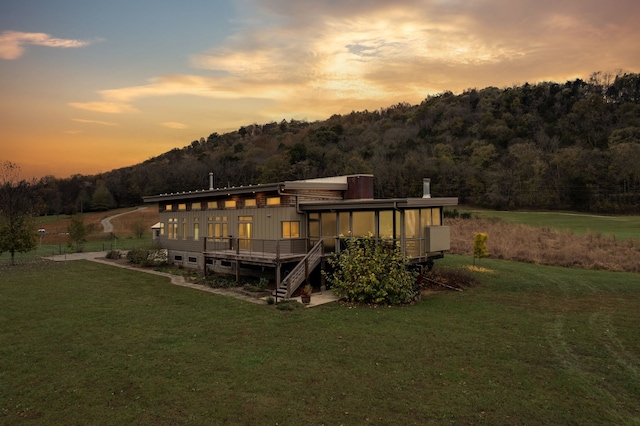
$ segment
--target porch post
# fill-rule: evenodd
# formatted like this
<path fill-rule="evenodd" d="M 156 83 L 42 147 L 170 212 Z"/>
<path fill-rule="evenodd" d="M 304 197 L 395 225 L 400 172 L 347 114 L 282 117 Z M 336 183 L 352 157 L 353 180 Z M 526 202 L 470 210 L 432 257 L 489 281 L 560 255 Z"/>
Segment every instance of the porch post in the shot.
<path fill-rule="evenodd" d="M 276 263 L 276 304 L 278 295 L 277 291 L 280 287 L 281 283 L 281 264 L 278 260 Z"/>

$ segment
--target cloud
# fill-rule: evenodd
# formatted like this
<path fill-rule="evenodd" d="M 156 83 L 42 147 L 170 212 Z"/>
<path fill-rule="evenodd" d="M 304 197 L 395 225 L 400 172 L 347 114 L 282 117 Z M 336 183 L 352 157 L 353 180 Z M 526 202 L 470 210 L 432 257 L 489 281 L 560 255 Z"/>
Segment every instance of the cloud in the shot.
<path fill-rule="evenodd" d="M 640 67 L 640 27 L 634 23 L 640 18 L 640 1 L 622 0 L 616 9 L 626 13 L 614 13 L 611 7 L 598 0 L 571 0 L 559 3 L 554 0 L 480 0 L 476 2 L 452 0 L 237 0 L 237 9 L 241 15 L 235 20 L 237 31 L 219 45 L 190 57 L 190 64 L 206 75 L 168 75 L 151 78 L 146 84 L 99 91 L 102 101 L 70 105 L 103 112 L 137 112 L 132 105 L 136 100 L 150 97 L 188 95 L 222 100 L 235 99 L 266 99 L 270 109 L 252 113 L 270 117 L 295 116 L 320 117 L 337 112 L 382 107 L 401 101 L 419 102 L 428 95 L 446 90 L 461 91 L 470 87 L 507 86 L 517 83 L 569 79 L 599 70 Z"/>
<path fill-rule="evenodd" d="M 106 102 L 94 101 L 96 102 L 77 103 L 79 102 L 71 103 L 67 104 L 75 108 L 98 112 L 113 114 L 132 113 L 139 112 L 137 109 L 130 105 L 125 103 L 110 102 Z"/>
<path fill-rule="evenodd" d="M 180 123 L 176 122 L 162 122 L 164 123 L 160 123 L 160 125 L 168 128 L 175 129 L 185 129 L 189 127 L 185 124 Z"/>
<path fill-rule="evenodd" d="M 7 30 L 0 33 L 0 58 L 9 60 L 16 59 L 24 53 L 24 45 L 36 45 L 59 48 L 77 48 L 86 46 L 92 43 L 92 41 L 86 40 L 82 40 L 64 39 L 56 38 L 44 33 L 29 33 Z"/>
<path fill-rule="evenodd" d="M 93 124 L 97 124 L 107 126 L 117 126 L 117 124 L 115 123 L 102 121 L 94 120 L 83 119 L 79 119 L 75 118 L 77 119 L 72 119 L 73 121 L 82 123 Z"/>

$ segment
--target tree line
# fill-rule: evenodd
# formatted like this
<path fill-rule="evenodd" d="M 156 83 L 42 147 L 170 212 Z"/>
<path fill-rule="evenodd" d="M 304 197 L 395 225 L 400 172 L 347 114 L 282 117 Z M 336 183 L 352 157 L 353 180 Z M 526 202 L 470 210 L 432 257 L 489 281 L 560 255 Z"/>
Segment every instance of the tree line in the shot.
<path fill-rule="evenodd" d="M 355 173 L 374 173 L 376 197 L 422 196 L 422 177 L 431 177 L 433 196 L 457 196 L 464 204 L 501 209 L 564 209 L 599 212 L 628 213 L 640 211 L 640 102 L 640 74 L 624 73 L 613 75 L 595 72 L 586 80 L 525 84 L 504 88 L 468 89 L 459 94 L 446 92 L 428 97 L 418 105 L 403 103 L 373 111 L 357 111 L 316 122 L 293 120 L 248 125 L 227 134 L 214 133 L 136 165 L 92 176 L 77 175 L 63 179 L 47 176 L 33 183 L 38 214 L 73 213 L 139 205 L 143 196 L 209 188 L 208 173 L 214 172 L 216 188 Z"/>

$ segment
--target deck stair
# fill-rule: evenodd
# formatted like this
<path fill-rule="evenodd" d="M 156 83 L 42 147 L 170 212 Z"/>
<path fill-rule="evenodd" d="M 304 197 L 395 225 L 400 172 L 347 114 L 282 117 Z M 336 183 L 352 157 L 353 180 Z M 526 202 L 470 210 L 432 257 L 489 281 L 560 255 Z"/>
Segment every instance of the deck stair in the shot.
<path fill-rule="evenodd" d="M 281 282 L 279 286 L 271 294 L 277 298 L 290 298 L 293 293 L 298 289 L 301 284 L 307 280 L 311 272 L 320 264 L 323 253 L 323 243 L 320 239 L 311 250 L 307 254 L 293 269 Z"/>

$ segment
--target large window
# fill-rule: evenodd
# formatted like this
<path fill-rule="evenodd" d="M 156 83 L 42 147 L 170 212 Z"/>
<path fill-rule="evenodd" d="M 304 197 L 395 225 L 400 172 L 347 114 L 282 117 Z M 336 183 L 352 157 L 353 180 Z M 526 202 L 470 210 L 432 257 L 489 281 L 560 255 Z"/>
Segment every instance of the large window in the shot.
<path fill-rule="evenodd" d="M 442 226 L 441 215 L 441 208 L 435 207 L 436 208 L 424 209 L 421 210 L 421 224 L 422 228 L 429 226 Z"/>
<path fill-rule="evenodd" d="M 319 213 L 309 213 L 308 220 L 309 232 L 309 236 L 311 244 L 314 245 L 320 239 Z"/>
<path fill-rule="evenodd" d="M 331 252 L 335 250 L 336 237 L 338 237 L 337 228 L 337 213 L 321 213 L 321 232 L 324 242 L 324 247 L 327 252 Z"/>
<path fill-rule="evenodd" d="M 405 210 L 404 214 L 405 220 L 405 238 L 419 238 L 421 234 L 419 230 L 419 210 L 415 209 L 410 210 Z"/>
<path fill-rule="evenodd" d="M 300 238 L 300 221 L 282 221 L 282 239 Z"/>
<path fill-rule="evenodd" d="M 353 232 L 353 237 L 365 237 L 370 234 L 375 235 L 375 213 L 372 211 L 365 212 L 352 212 Z"/>
<path fill-rule="evenodd" d="M 193 231 L 193 236 L 194 240 L 199 240 L 199 218 L 194 218 Z"/>
<path fill-rule="evenodd" d="M 394 211 L 389 210 L 387 211 L 379 211 L 379 230 L 378 234 L 380 238 L 390 239 L 394 238 Z"/>
<path fill-rule="evenodd" d="M 348 212 L 339 212 L 338 215 L 339 231 L 339 235 L 345 237 L 349 237 L 351 234 L 350 217 L 350 213 Z"/>

